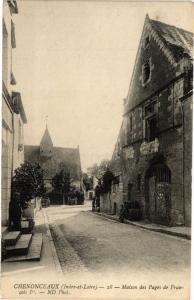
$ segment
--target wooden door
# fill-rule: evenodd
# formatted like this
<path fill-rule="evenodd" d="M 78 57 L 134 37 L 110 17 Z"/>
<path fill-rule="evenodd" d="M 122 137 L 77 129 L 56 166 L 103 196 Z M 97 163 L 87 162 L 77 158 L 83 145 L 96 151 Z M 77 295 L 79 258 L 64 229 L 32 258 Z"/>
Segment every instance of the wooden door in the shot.
<path fill-rule="evenodd" d="M 151 222 L 154 222 L 167 225 L 170 221 L 170 172 L 168 168 L 166 166 L 162 165 L 155 165 L 149 174 L 148 185 L 149 208 L 149 218 Z"/>

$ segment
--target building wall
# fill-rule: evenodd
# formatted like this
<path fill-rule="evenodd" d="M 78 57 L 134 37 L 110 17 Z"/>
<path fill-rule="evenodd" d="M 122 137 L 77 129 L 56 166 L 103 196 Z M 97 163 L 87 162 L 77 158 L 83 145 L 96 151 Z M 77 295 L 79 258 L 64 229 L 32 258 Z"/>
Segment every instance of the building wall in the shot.
<path fill-rule="evenodd" d="M 14 140 L 13 159 L 13 171 L 21 165 L 24 161 L 24 140 L 23 142 L 24 134 L 24 125 L 22 120 L 19 114 L 14 114 Z"/>
<path fill-rule="evenodd" d="M 177 225 L 190 224 L 190 206 L 191 196 L 190 192 L 191 178 L 190 174 L 191 158 L 191 117 L 192 115 L 189 101 L 184 104 L 185 117 L 184 130 L 183 129 L 183 113 L 181 107 L 181 99 L 185 92 L 185 87 L 187 84 L 185 74 L 180 74 L 165 86 L 161 86 L 159 90 L 158 81 L 155 85 L 155 80 L 150 84 L 152 89 L 150 93 L 155 90 L 154 95 L 150 95 L 150 98 L 143 99 L 143 93 L 142 88 L 136 86 L 132 92 L 132 104 L 136 95 L 142 100 L 139 105 L 133 107 L 129 112 L 125 113 L 121 132 L 119 138 L 120 146 L 120 161 L 122 173 L 123 193 L 121 196 L 118 191 L 114 194 L 111 193 L 107 200 L 105 194 L 102 198 L 102 209 L 108 212 L 113 212 L 113 202 L 120 203 L 127 201 L 138 201 L 141 207 L 142 213 L 144 219 L 150 218 L 150 202 L 151 193 L 148 188 L 148 170 L 157 163 L 166 168 L 170 173 L 171 182 L 166 183 L 165 190 L 167 197 L 166 205 L 167 217 L 163 221 L 160 215 L 155 214 L 154 218 L 154 222 L 161 223 L 168 225 Z M 157 137 L 154 141 L 148 142 L 146 135 L 146 106 L 156 102 L 154 115 L 157 117 Z M 154 198 L 160 194 L 153 188 Z M 155 65 L 155 69 L 160 68 L 162 73 L 163 67 Z M 183 149 L 183 135 L 185 140 L 184 152 Z M 161 180 L 161 186 L 164 184 Z M 145 89 L 149 91 L 149 87 Z M 160 204 L 158 201 L 158 208 Z"/>
<path fill-rule="evenodd" d="M 11 19 L 12 19 L 7 1 L 4 1 L 3 4 L 3 60 L 2 64 L 3 68 L 3 80 L 9 93 L 11 92 L 11 86 L 10 82 L 12 67 L 12 54 L 11 35 Z"/>
<path fill-rule="evenodd" d="M 121 147 L 119 160 L 122 172 L 121 186 L 123 183 L 123 194 L 118 190 L 110 195 L 111 203 L 109 204 L 109 200 L 103 202 L 103 209 L 113 212 L 113 202 L 117 203 L 118 208 L 123 202 L 137 200 L 140 204 L 143 214 L 143 218 L 147 218 L 149 214 L 149 203 L 146 179 L 146 174 L 149 168 L 155 163 L 162 163 L 167 166 L 171 173 L 170 224 L 174 224 L 180 225 L 184 224 L 184 212 L 183 169 L 183 135 L 182 118 L 180 97 L 183 95 L 184 80 L 181 76 L 173 85 L 173 93 L 171 92 L 172 84 L 166 87 L 157 94 L 156 93 L 157 103 L 158 135 L 157 141 L 145 142 L 144 117 L 143 112 L 145 107 L 150 100 L 149 99 L 136 108 L 137 112 L 133 114 L 133 123 L 132 134 L 126 126 L 124 121 L 119 140 Z M 150 153 L 142 150 L 143 144 L 148 147 L 152 144 L 158 146 L 153 148 Z M 124 116 L 127 122 L 130 120 L 130 113 Z M 131 185 L 130 196 L 128 188 L 129 183 Z"/>
<path fill-rule="evenodd" d="M 12 81 L 11 83 L 11 74 L 13 74 L 13 69 L 12 52 L 15 47 L 15 37 L 13 27 L 14 27 L 13 22 L 15 15 L 14 13 L 10 14 L 10 9 L 7 1 L 3 1 L 3 59 L 2 63 L 3 69 L 3 86 L 2 109 L 2 199 L 2 225 L 7 225 L 8 221 L 8 216 L 9 204 L 11 196 L 11 180 L 13 173 L 14 169 L 18 167 L 22 163 L 24 159 L 24 154 L 23 150 L 19 151 L 18 145 L 23 139 L 23 122 L 18 111 L 17 115 L 14 110 L 12 95 L 13 88 L 12 84 L 16 84 Z M 19 134 L 19 124 L 21 124 L 21 129 L 22 135 Z"/>
<path fill-rule="evenodd" d="M 49 144 L 43 144 L 45 145 L 40 145 L 40 155 L 44 157 L 52 157 L 53 153 L 53 145 Z"/>
<path fill-rule="evenodd" d="M 111 191 L 110 193 L 107 193 L 100 196 L 100 210 L 107 213 L 114 214 L 118 215 L 122 204 L 123 204 L 123 185 L 121 177 L 118 183 L 116 184 L 112 184 Z"/>
<path fill-rule="evenodd" d="M 155 163 L 163 163 L 171 170 L 171 196 L 170 221 L 170 225 L 183 225 L 184 223 L 183 175 L 183 152 L 182 127 L 180 126 L 176 128 L 162 133 L 159 137 L 159 151 L 145 155 L 141 154 L 140 149 L 142 142 L 133 144 L 134 154 L 133 158 L 126 159 L 124 153 L 122 153 L 123 158 L 121 161 L 123 172 L 119 185 L 114 185 L 110 194 L 101 195 L 101 210 L 108 213 L 115 213 L 114 203 L 116 203 L 116 213 L 118 214 L 120 209 L 120 205 L 129 201 L 139 201 L 144 219 L 147 219 L 149 214 L 147 194 L 146 174 L 150 167 Z M 128 185 L 131 184 L 131 191 L 129 197 Z M 190 199 L 189 194 L 187 199 Z"/>
<path fill-rule="evenodd" d="M 2 99 L 2 123 L 3 121 L 2 130 L 2 143 L 1 172 L 2 172 L 1 177 L 1 198 L 2 220 L 2 225 L 7 225 L 8 217 L 8 212 L 11 190 L 12 165 L 13 161 L 12 159 L 13 143 L 13 138 L 12 117 L 13 111 L 9 107 L 4 97 Z"/>
<path fill-rule="evenodd" d="M 7 94 L 3 93 L 2 102 L 2 124 L 3 122 L 2 129 L 2 155 L 1 159 L 2 163 L 1 172 L 2 170 L 1 195 L 2 219 L 2 225 L 7 225 L 8 219 L 8 213 L 9 205 L 11 190 L 12 164 L 13 163 L 12 158 L 13 152 L 12 154 L 13 148 L 13 125 L 12 121 L 13 111 L 9 104 L 9 100 L 7 96 L 9 97 L 11 90 L 10 80 L 11 72 L 11 59 L 12 55 L 11 36 L 11 17 L 9 7 L 6 0 L 3 3 L 3 55 L 2 68 L 3 66 L 3 80 Z"/>
<path fill-rule="evenodd" d="M 187 226 L 191 226 L 191 197 L 192 167 L 192 95 L 191 95 L 183 101 L 184 121 L 184 195 L 185 203 L 184 201 L 185 211 L 185 225 Z"/>
<path fill-rule="evenodd" d="M 123 197 L 123 201 L 131 201 L 136 200 L 140 203 L 144 218 L 148 217 L 148 207 L 146 196 L 147 189 L 146 178 L 146 174 L 149 168 L 155 163 L 163 163 L 170 169 L 171 173 L 171 223 L 180 225 L 184 223 L 183 214 L 184 216 L 183 203 L 183 160 L 182 151 L 183 147 L 182 140 L 182 126 L 177 128 L 163 133 L 158 137 L 159 143 L 159 151 L 155 153 L 151 153 L 147 155 L 144 155 L 140 153 L 141 142 L 137 143 L 133 146 L 134 148 L 134 157 L 128 160 L 124 159 L 123 162 L 123 186 L 124 192 Z M 128 184 L 132 185 L 130 196 L 130 200 L 128 193 Z M 140 184 L 138 184 L 138 176 L 140 176 Z"/>
<path fill-rule="evenodd" d="M 100 210 L 103 212 L 107 213 L 111 213 L 112 211 L 112 202 L 110 197 L 110 193 L 108 193 L 100 195 Z"/>

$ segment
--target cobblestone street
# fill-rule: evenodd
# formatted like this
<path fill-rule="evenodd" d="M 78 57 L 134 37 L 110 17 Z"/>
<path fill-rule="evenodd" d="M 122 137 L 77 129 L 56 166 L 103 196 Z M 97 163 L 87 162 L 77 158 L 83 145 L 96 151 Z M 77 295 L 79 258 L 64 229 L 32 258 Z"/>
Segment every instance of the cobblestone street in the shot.
<path fill-rule="evenodd" d="M 97 275 L 102 274 L 152 274 L 157 272 L 160 274 L 171 274 L 172 272 L 177 275 L 184 272 L 189 274 L 190 254 L 190 241 L 160 233 L 147 231 L 133 226 L 116 222 L 97 215 L 91 212 L 91 208 L 88 203 L 83 206 L 52 206 L 46 209 L 50 226 L 58 256 L 64 273 L 69 272 L 86 271 Z"/>

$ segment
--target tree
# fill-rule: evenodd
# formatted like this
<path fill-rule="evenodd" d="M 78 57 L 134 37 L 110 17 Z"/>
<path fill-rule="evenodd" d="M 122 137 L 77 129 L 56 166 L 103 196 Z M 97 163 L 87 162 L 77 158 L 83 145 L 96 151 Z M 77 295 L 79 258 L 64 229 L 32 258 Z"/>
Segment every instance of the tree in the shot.
<path fill-rule="evenodd" d="M 83 173 L 83 184 L 87 193 L 88 190 L 92 190 L 93 188 L 93 177 L 89 177 L 86 173 Z"/>
<path fill-rule="evenodd" d="M 95 189 L 95 194 L 97 198 L 102 194 L 104 194 L 110 192 L 111 192 L 111 187 L 112 183 L 115 179 L 115 177 L 113 173 L 108 169 L 107 169 L 105 173 L 104 173 L 102 177 L 99 181 L 98 184 Z"/>
<path fill-rule="evenodd" d="M 111 191 L 111 187 L 112 183 L 113 182 L 115 177 L 113 173 L 108 169 L 107 170 L 104 174 L 102 178 L 102 182 L 103 190 L 104 193 L 107 193 Z"/>
<path fill-rule="evenodd" d="M 56 174 L 52 179 L 52 185 L 55 191 L 57 191 L 61 193 L 62 199 L 63 202 L 67 203 L 68 197 L 68 195 L 70 191 L 71 182 L 70 173 L 68 172 L 64 172 L 64 170 L 62 170 L 58 173 L 56 173 Z"/>
<path fill-rule="evenodd" d="M 98 179 L 98 180 L 102 178 L 103 175 L 107 170 L 109 166 L 110 162 L 108 159 L 104 159 L 104 161 L 103 159 L 99 165 L 95 164 L 91 167 L 89 169 L 90 174 Z"/>
<path fill-rule="evenodd" d="M 32 199 L 36 197 L 41 197 L 45 194 L 46 190 L 44 183 L 44 172 L 43 170 L 39 164 L 33 164 L 26 162 L 16 169 L 13 177 L 12 184 L 12 200 L 19 201 L 23 209 L 25 207 L 26 203 L 27 203 Z"/>

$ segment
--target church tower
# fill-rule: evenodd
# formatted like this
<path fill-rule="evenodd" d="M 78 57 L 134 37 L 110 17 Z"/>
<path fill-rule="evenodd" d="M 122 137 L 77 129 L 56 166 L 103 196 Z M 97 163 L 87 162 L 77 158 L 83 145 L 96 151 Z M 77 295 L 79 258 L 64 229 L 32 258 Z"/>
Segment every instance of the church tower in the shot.
<path fill-rule="evenodd" d="M 40 156 L 43 157 L 48 158 L 52 156 L 53 152 L 53 144 L 51 139 L 50 134 L 47 127 L 46 127 L 45 131 L 40 143 Z"/>

